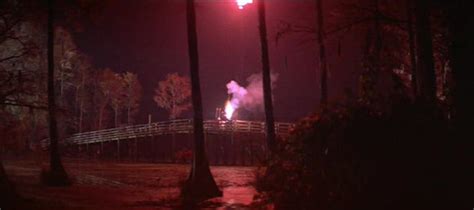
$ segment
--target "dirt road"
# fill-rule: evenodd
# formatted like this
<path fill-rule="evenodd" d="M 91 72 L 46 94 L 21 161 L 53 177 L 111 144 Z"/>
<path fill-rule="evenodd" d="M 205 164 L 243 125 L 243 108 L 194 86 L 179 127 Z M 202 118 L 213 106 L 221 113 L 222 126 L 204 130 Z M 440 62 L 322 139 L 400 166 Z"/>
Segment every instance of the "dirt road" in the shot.
<path fill-rule="evenodd" d="M 39 176 L 42 166 L 36 161 L 30 161 L 8 160 L 4 161 L 5 167 L 10 178 L 15 184 L 18 192 L 24 197 L 25 208 L 32 209 L 164 209 L 180 208 L 179 201 L 179 188 L 188 175 L 190 165 L 167 164 L 121 163 L 87 160 L 64 160 L 65 167 L 75 182 L 71 187 L 52 188 L 40 185 Z M 223 197 L 210 200 L 200 204 L 198 208 L 207 209 L 249 209 L 257 192 L 252 185 L 256 168 L 252 167 L 235 167 L 217 166 L 210 168 L 216 181 L 223 192 Z"/>

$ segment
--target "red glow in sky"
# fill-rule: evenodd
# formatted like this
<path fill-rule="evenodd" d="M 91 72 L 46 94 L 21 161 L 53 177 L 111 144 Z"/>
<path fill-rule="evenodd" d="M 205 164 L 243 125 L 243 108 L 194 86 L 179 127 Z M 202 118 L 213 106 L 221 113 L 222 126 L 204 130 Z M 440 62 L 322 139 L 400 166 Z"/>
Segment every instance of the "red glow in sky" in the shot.
<path fill-rule="evenodd" d="M 243 9 L 245 5 L 253 3 L 253 0 L 236 0 L 237 4 L 239 8 L 239 9 Z"/>

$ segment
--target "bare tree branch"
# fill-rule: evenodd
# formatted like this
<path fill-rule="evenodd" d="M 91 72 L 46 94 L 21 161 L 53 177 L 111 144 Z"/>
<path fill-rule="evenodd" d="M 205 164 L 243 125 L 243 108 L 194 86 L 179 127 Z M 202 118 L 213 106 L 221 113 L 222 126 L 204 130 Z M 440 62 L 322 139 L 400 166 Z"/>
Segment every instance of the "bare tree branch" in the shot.
<path fill-rule="evenodd" d="M 23 56 L 28 52 L 24 51 L 22 53 L 18 55 L 14 55 L 3 58 L 0 59 L 0 63 L 3 62 L 13 59 L 22 57 Z"/>
<path fill-rule="evenodd" d="M 42 110 L 47 110 L 47 106 L 37 105 L 33 104 L 19 103 L 12 102 L 8 101 L 4 102 L 0 102 L 0 105 L 7 106 L 24 107 L 35 109 Z"/>

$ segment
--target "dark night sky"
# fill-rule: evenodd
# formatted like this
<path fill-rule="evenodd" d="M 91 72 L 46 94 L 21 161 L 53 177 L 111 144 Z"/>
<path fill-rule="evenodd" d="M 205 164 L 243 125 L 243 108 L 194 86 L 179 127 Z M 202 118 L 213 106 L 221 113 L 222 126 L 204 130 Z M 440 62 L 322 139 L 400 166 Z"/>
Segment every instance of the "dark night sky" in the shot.
<path fill-rule="evenodd" d="M 137 1 L 119 0 L 106 7 L 100 20 L 94 24 L 87 25 L 83 31 L 76 34 L 76 39 L 81 50 L 92 57 L 96 67 L 109 67 L 118 72 L 129 71 L 137 73 L 144 87 L 144 95 L 141 106 L 138 122 L 145 122 L 148 114 L 152 114 L 153 121 L 164 120 L 168 117 L 165 111 L 157 107 L 153 100 L 154 88 L 160 80 L 164 79 L 167 73 L 177 72 L 189 75 L 185 15 L 185 5 L 183 0 L 141 0 Z M 239 10 L 235 3 L 225 0 L 202 0 L 197 2 L 197 19 L 200 61 L 201 86 L 203 95 L 204 117 L 208 119 L 213 117 L 215 108 L 223 105 L 227 97 L 226 83 L 233 79 L 246 86 L 246 79 L 250 74 L 261 72 L 259 42 L 255 4 L 248 6 L 243 10 Z M 287 36 L 276 44 L 275 37 L 280 19 L 288 22 L 314 24 L 314 8 L 313 1 L 297 0 L 276 0 L 267 2 L 267 22 L 270 51 L 271 69 L 280 75 L 274 90 L 275 117 L 277 121 L 296 121 L 315 110 L 319 100 L 319 76 L 316 46 L 314 42 L 304 40 L 312 37 L 301 35 Z M 355 56 L 360 44 L 354 36 L 345 36 L 342 40 L 342 55 L 337 54 L 337 39 L 330 39 L 328 43 L 330 98 L 339 99 L 345 87 L 356 88 L 360 58 Z M 262 113 L 255 113 L 256 118 L 264 119 Z M 285 68 L 285 56 L 289 67 Z"/>

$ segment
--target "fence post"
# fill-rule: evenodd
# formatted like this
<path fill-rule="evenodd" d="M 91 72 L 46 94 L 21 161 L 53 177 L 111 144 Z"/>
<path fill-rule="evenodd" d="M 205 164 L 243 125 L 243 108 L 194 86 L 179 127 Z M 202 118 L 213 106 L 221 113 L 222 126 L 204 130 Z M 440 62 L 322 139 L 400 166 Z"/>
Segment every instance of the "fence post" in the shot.
<path fill-rule="evenodd" d="M 121 140 L 117 139 L 117 160 L 120 161 L 120 141 Z"/>
<path fill-rule="evenodd" d="M 230 151 L 229 149 L 232 161 L 231 165 L 236 165 L 236 151 L 234 145 L 234 123 L 235 122 L 231 121 L 231 140 Z"/>
<path fill-rule="evenodd" d="M 134 158 L 136 163 L 138 159 L 138 144 L 137 137 L 135 137 L 134 142 L 134 151 L 135 149 L 134 156 L 135 156 Z"/>
<path fill-rule="evenodd" d="M 100 156 L 103 157 L 104 157 L 103 143 L 103 141 L 101 141 L 100 150 Z"/>

